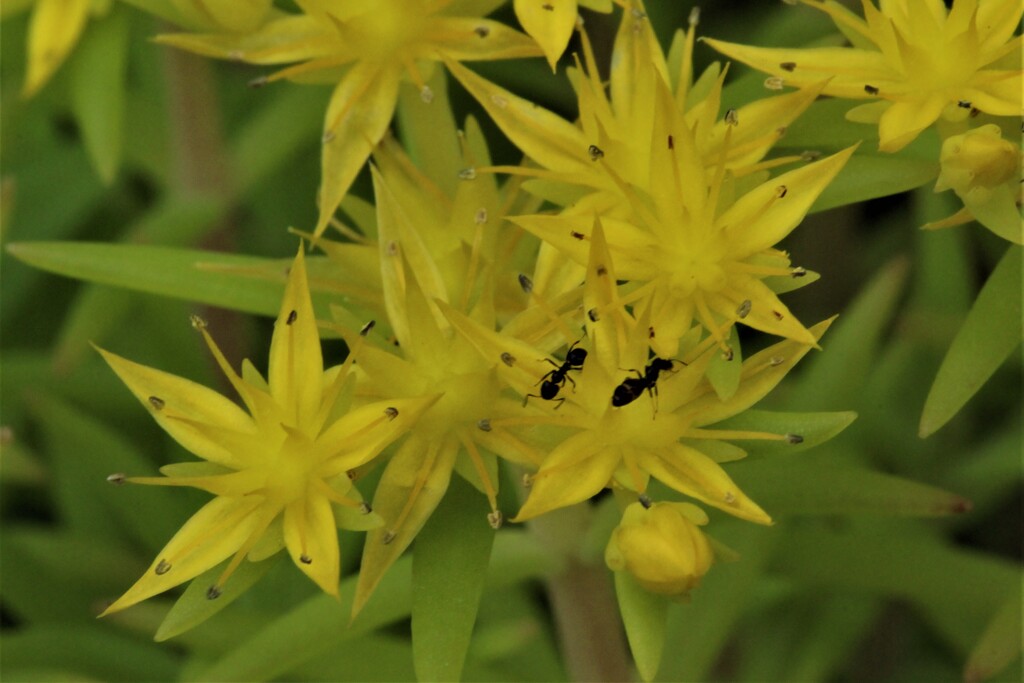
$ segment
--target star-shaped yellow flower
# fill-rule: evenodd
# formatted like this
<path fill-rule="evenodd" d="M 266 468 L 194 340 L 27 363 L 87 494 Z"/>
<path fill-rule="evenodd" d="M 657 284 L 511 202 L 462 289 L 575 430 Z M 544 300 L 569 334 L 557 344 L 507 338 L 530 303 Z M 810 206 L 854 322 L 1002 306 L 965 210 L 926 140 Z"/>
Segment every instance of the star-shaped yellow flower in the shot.
<path fill-rule="evenodd" d="M 586 335 L 575 347 L 588 352 L 577 368 L 570 368 L 557 396 L 562 402 L 542 398 L 528 402 L 521 417 L 489 419 L 485 424 L 496 452 L 512 460 L 522 461 L 522 442 L 510 433 L 509 426 L 546 425 L 557 430 L 551 450 L 541 458 L 525 503 L 513 521 L 522 521 L 586 500 L 612 484 L 643 494 L 651 476 L 677 491 L 746 520 L 769 525 L 770 517 L 738 488 L 718 462 L 743 458 L 746 452 L 729 441 L 760 438 L 800 443 L 798 435 L 715 430 L 711 425 L 742 412 L 764 397 L 812 346 L 786 340 L 748 358 L 743 364 L 739 387 L 730 399 L 721 401 L 704 374 L 714 352 L 714 337 L 701 337 L 699 327 L 688 335 L 677 359 L 649 359 L 650 344 L 661 332 L 653 326 L 647 309 L 636 319 L 620 307 L 609 307 L 616 299 L 613 260 L 599 227 L 594 230 L 584 301 L 589 310 L 604 309 L 599 317 L 588 316 Z M 522 396 L 538 394 L 538 380 L 551 379 L 551 368 L 536 360 L 545 354 L 525 343 L 487 328 L 450 309 L 446 315 L 486 359 L 511 358 L 517 362 L 495 364 L 501 378 Z M 811 328 L 812 343 L 826 331 L 830 320 Z"/>
<path fill-rule="evenodd" d="M 101 350 L 103 357 L 159 423 L 177 442 L 207 462 L 172 465 L 161 469 L 166 477 L 114 477 L 113 481 L 200 488 L 217 496 L 189 519 L 164 548 L 144 575 L 104 613 L 121 610 L 190 579 L 233 556 L 217 583 L 209 588 L 208 598 L 217 598 L 225 581 L 244 559 L 262 559 L 286 547 L 296 566 L 326 592 L 337 596 L 340 566 L 337 526 L 365 529 L 377 518 L 365 519 L 370 507 L 364 505 L 346 473 L 370 460 L 409 429 L 437 397 L 437 393 L 412 399 L 376 402 L 350 410 L 352 360 L 325 372 L 301 248 L 292 267 L 272 339 L 267 380 L 247 361 L 240 376 L 230 366 L 200 320 L 193 321 L 249 412 L 208 388 Z"/>
<path fill-rule="evenodd" d="M 753 47 L 715 40 L 705 41 L 722 53 L 798 86 L 829 79 L 823 93 L 837 97 L 877 100 L 850 111 L 850 119 L 879 124 L 879 149 L 891 152 L 900 150 L 940 118 L 963 121 L 973 110 L 1000 116 L 1021 116 L 1022 108 L 1021 36 L 1014 36 L 1024 10 L 1019 0 L 955 0 L 950 10 L 939 0 L 884 0 L 879 9 L 869 0 L 862 0 L 863 19 L 833 0 L 803 0 L 806 4 L 828 13 L 853 46 L 798 49 Z"/>
<path fill-rule="evenodd" d="M 625 12 L 616 43 L 608 97 L 585 39 L 583 48 L 589 76 L 579 81 L 580 122 L 577 126 L 490 84 L 457 65 L 449 65 L 454 75 L 472 92 L 506 133 L 542 169 L 501 167 L 494 169 L 536 176 L 523 185 L 568 208 L 556 216 L 518 216 L 512 221 L 544 240 L 580 266 L 588 262 L 590 229 L 596 214 L 601 217 L 620 276 L 631 283 L 624 302 L 651 308 L 652 325 L 660 331 L 652 344 L 658 356 L 673 357 L 680 339 L 695 319 L 716 335 L 725 352 L 729 326 L 737 320 L 761 330 L 813 345 L 813 338 L 780 301 L 765 278 L 787 281 L 807 274 L 802 268 L 791 268 L 788 256 L 773 247 L 799 224 L 814 201 L 853 153 L 852 148 L 764 182 L 766 168 L 800 160 L 793 157 L 762 160 L 784 129 L 820 93 L 820 85 L 756 102 L 722 116 L 720 102 L 724 75 L 713 73 L 693 84 L 691 72 L 694 24 L 685 35 L 676 85 L 639 2 L 634 2 Z"/>
<path fill-rule="evenodd" d="M 528 37 L 500 23 L 472 15 L 489 12 L 494 3 L 483 0 L 468 0 L 454 4 L 453 0 L 297 0 L 301 14 L 290 14 L 268 22 L 258 31 L 240 36 L 217 34 L 181 34 L 162 36 L 157 41 L 213 57 L 263 65 L 294 64 L 256 82 L 260 84 L 284 78 L 336 82 L 324 122 L 319 214 L 315 234 L 321 234 L 376 144 L 382 139 L 389 126 L 397 101 L 399 84 L 404 75 L 422 88 L 422 96 L 429 100 L 434 94 L 425 86 L 432 63 L 443 58 L 451 60 L 493 60 L 540 55 L 539 47 Z"/>

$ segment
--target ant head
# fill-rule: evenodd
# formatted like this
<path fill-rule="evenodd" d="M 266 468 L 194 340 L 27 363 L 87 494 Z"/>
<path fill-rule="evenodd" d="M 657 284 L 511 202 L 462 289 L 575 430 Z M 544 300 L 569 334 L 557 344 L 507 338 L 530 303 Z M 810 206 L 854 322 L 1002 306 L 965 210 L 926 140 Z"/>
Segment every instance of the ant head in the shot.
<path fill-rule="evenodd" d="M 652 359 L 649 367 L 654 370 L 661 371 L 671 371 L 674 367 L 673 363 L 677 362 L 683 365 L 687 365 L 684 362 L 673 359 L 667 359 L 656 357 Z"/>
<path fill-rule="evenodd" d="M 570 347 L 566 356 L 566 362 L 575 368 L 583 365 L 587 357 L 588 353 L 587 349 L 577 348 L 576 347 L 577 342 Z"/>

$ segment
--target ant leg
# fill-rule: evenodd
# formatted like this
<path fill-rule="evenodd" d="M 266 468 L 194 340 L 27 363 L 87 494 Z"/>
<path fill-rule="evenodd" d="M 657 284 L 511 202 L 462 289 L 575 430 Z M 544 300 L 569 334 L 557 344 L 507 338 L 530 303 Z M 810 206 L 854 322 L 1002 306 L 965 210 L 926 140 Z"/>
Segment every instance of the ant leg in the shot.
<path fill-rule="evenodd" d="M 573 392 L 575 393 L 576 389 L 576 384 L 572 377 L 570 375 L 566 374 L 565 373 L 564 378 L 564 379 L 569 381 L 571 383 Z"/>

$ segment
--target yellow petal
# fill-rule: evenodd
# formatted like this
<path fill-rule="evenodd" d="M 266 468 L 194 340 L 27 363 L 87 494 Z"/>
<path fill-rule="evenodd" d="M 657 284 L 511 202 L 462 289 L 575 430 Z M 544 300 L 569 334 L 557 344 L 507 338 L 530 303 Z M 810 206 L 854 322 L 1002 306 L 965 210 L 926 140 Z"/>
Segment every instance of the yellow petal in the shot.
<path fill-rule="evenodd" d="M 563 118 L 489 82 L 455 62 L 446 61 L 449 70 L 478 101 L 501 130 L 528 156 L 545 168 L 563 173 L 586 177 L 592 174 L 588 148 L 592 142 L 588 142 L 581 131 Z"/>
<path fill-rule="evenodd" d="M 517 17 L 524 30 L 540 44 L 553 71 L 555 71 L 557 62 L 565 50 L 572 35 L 577 16 L 577 0 L 515 0 L 514 9 Z"/>
<path fill-rule="evenodd" d="M 353 616 L 360 612 L 386 571 L 410 544 L 439 503 L 448 487 L 459 445 L 457 441 L 429 442 L 413 435 L 396 453 L 386 467 L 374 497 L 373 508 L 385 521 L 385 526 L 367 533 L 353 605 Z"/>
<path fill-rule="evenodd" d="M 319 197 L 319 217 L 315 232 L 317 236 L 321 235 L 376 144 L 382 139 L 389 126 L 397 101 L 401 71 L 393 65 L 385 66 L 372 63 L 360 62 L 353 66 L 336 86 L 327 111 L 324 129 L 321 182 Z"/>
<path fill-rule="evenodd" d="M 322 496 L 309 494 L 287 506 L 284 511 L 283 528 L 285 545 L 296 566 L 328 594 L 337 597 L 340 572 L 340 556 L 335 519 L 330 501 Z"/>
<path fill-rule="evenodd" d="M 426 29 L 422 41 L 430 44 L 432 50 L 438 50 L 449 59 L 463 61 L 492 60 L 540 56 L 541 52 L 537 45 L 525 35 L 497 21 L 475 18 L 434 17 Z M 437 58 L 432 53 L 430 58 Z"/>
<path fill-rule="evenodd" d="M 534 477 L 527 499 L 513 521 L 520 522 L 553 510 L 587 500 L 607 486 L 622 458 L 618 448 L 597 443 L 595 432 L 588 430 L 579 433 L 560 443 L 545 460 L 543 465 Z"/>
<path fill-rule="evenodd" d="M 742 321 L 746 326 L 813 346 L 816 339 L 789 310 L 772 290 L 759 279 L 740 276 L 731 283 L 729 297 L 716 297 L 712 308 L 726 319 L 733 318 L 738 307 L 745 301 L 750 301 L 750 311 Z"/>
<path fill-rule="evenodd" d="M 50 78 L 59 67 L 77 42 L 86 24 L 90 2 L 86 0 L 38 0 L 31 16 L 28 32 L 27 72 L 22 94 L 26 98 L 35 94 Z"/>
<path fill-rule="evenodd" d="M 303 250 L 302 245 L 291 267 L 279 315 L 275 323 L 269 358 L 268 380 L 272 395 L 291 426 L 310 432 L 319 412 L 322 393 L 323 362 L 319 336 L 308 285 Z"/>
<path fill-rule="evenodd" d="M 254 513 L 262 501 L 259 497 L 250 496 L 243 498 L 218 497 L 208 503 L 192 516 L 161 551 L 144 575 L 124 594 L 104 611 L 101 616 L 121 610 L 187 581 L 215 566 L 237 551 L 248 538 L 259 521 Z"/>
<path fill-rule="evenodd" d="M 270 11 L 272 4 L 272 0 L 201 0 L 200 7 L 219 26 L 229 31 L 242 33 L 251 32 L 257 29 Z M 179 0 L 174 4 L 181 4 Z"/>
<path fill-rule="evenodd" d="M 945 98 L 937 94 L 932 94 L 921 100 L 902 100 L 894 102 L 884 113 L 879 122 L 879 150 L 887 152 L 897 152 L 916 138 L 918 134 L 938 119 L 947 103 Z"/>
<path fill-rule="evenodd" d="M 802 221 L 811 205 L 843 167 L 857 148 L 853 146 L 831 156 L 778 176 L 759 186 L 740 198 L 716 220 L 717 225 L 724 229 L 738 255 L 748 256 L 774 246 L 787 235 Z"/>
<path fill-rule="evenodd" d="M 177 47 L 204 56 L 267 65 L 304 61 L 336 55 L 339 64 L 356 57 L 355 53 L 345 54 L 344 49 L 330 29 L 314 18 L 306 15 L 292 15 L 269 22 L 258 31 L 241 34 L 196 34 L 184 33 L 159 35 L 154 39 L 156 43 Z"/>
<path fill-rule="evenodd" d="M 211 439 L 208 434 L 195 428 L 188 420 L 243 434 L 256 434 L 256 426 L 250 417 L 238 406 L 217 392 L 189 380 L 133 362 L 96 347 L 100 353 L 115 372 L 152 415 L 161 427 L 186 449 L 204 459 L 219 464 L 236 467 L 245 462 L 242 455 L 226 450 L 222 443 Z M 183 417 L 187 420 L 174 419 L 170 416 Z"/>
<path fill-rule="evenodd" d="M 771 524 L 771 518 L 761 508 L 742 492 L 721 467 L 710 458 L 697 450 L 681 444 L 675 444 L 664 452 L 638 452 L 638 460 L 642 467 L 661 482 L 680 492 L 718 508 L 737 517 L 762 524 Z"/>

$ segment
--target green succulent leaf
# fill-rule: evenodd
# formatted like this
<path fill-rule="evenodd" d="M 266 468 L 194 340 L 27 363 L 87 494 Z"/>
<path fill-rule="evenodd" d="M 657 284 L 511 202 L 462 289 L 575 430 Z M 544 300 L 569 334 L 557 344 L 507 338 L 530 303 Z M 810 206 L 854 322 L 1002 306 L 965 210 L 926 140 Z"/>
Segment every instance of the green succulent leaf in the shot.
<path fill-rule="evenodd" d="M 626 571 L 614 572 L 617 599 L 632 654 L 642 680 L 646 682 L 652 681 L 658 672 L 665 642 L 666 622 L 669 602 L 663 597 L 647 591 L 637 584 Z"/>

